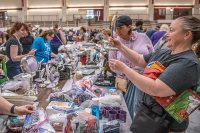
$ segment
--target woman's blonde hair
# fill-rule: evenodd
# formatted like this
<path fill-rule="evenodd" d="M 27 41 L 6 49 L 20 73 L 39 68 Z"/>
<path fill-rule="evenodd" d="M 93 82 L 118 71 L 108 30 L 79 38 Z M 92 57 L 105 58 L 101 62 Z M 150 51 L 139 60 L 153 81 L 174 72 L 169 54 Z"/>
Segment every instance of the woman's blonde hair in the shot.
<path fill-rule="evenodd" d="M 162 24 L 160 28 L 160 31 L 163 31 L 168 32 L 169 30 L 169 26 L 166 24 Z"/>

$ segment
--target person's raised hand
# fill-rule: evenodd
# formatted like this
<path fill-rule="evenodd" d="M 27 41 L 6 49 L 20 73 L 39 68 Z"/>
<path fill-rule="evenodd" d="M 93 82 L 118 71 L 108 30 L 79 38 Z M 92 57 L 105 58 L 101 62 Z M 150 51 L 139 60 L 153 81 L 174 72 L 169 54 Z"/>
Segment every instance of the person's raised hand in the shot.
<path fill-rule="evenodd" d="M 112 59 L 109 60 L 109 65 L 112 71 L 124 72 L 122 71 L 127 67 L 126 64 L 125 64 L 122 62 L 118 60 Z"/>
<path fill-rule="evenodd" d="M 112 38 L 110 36 L 109 41 L 109 45 L 113 47 L 115 47 L 119 49 L 120 49 L 122 45 L 120 41 L 118 39 Z"/>

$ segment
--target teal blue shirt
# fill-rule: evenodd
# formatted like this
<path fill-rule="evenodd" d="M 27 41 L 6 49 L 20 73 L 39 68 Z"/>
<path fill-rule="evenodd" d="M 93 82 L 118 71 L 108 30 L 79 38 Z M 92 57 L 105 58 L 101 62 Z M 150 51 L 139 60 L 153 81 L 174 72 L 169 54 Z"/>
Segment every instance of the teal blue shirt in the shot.
<path fill-rule="evenodd" d="M 38 62 L 44 63 L 48 62 L 48 61 L 50 57 L 50 55 L 52 52 L 50 44 L 50 41 L 45 41 L 43 37 L 37 37 L 34 41 L 32 45 L 32 49 L 35 49 L 36 50 L 35 55 L 36 58 Z"/>

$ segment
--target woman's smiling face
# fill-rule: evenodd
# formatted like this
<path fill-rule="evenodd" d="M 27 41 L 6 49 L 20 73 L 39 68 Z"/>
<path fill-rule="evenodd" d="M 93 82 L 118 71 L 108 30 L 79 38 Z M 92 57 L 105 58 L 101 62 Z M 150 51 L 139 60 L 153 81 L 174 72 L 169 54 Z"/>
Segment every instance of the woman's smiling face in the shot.
<path fill-rule="evenodd" d="M 167 46 L 171 49 L 173 50 L 175 47 L 181 44 L 185 41 L 184 36 L 185 38 L 185 33 L 186 33 L 183 29 L 183 27 L 181 21 L 177 20 L 175 20 L 171 23 L 169 33 L 168 31 L 166 35 L 168 43 L 168 44 Z"/>

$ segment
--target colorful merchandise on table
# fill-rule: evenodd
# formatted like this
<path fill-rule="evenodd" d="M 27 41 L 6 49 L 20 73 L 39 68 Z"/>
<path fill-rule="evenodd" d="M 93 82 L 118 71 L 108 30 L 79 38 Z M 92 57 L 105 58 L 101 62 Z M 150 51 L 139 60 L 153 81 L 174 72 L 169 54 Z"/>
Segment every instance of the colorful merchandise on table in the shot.
<path fill-rule="evenodd" d="M 15 132 L 22 132 L 22 130 L 24 123 L 25 116 L 10 116 L 8 119 L 7 123 L 7 127 L 10 131 Z"/>
<path fill-rule="evenodd" d="M 49 101 L 55 101 L 68 102 L 73 101 L 73 99 L 65 92 L 54 92 L 56 93 L 51 93 L 48 98 Z"/>
<path fill-rule="evenodd" d="M 101 87 L 103 86 L 100 87 L 95 85 L 94 84 L 90 90 L 98 97 L 104 96 L 107 95 L 120 95 L 120 92 L 114 87 Z"/>
<path fill-rule="evenodd" d="M 121 108 L 116 106 L 113 107 L 109 106 L 105 106 L 100 108 L 100 112 L 99 119 L 105 119 L 105 118 L 109 120 L 107 121 L 118 120 L 120 122 L 126 123 L 127 112 L 125 111 Z"/>
<path fill-rule="evenodd" d="M 47 107 L 46 106 L 46 110 L 49 116 L 50 115 L 55 113 L 66 112 L 68 110 L 73 109 L 75 106 L 76 105 L 72 102 L 65 102 L 55 101 L 51 101 Z"/>
<path fill-rule="evenodd" d="M 52 126 L 55 130 L 56 131 L 60 131 L 60 133 L 63 129 L 63 126 L 66 119 L 67 114 L 62 112 L 60 113 L 58 113 L 54 114 L 56 113 L 48 115 L 49 119 L 49 121 Z"/>
<path fill-rule="evenodd" d="M 78 111 L 78 112 L 67 115 L 66 120 L 67 118 L 64 130 L 64 133 L 97 133 L 98 131 L 97 121 L 95 116 L 91 115 L 91 114 L 84 111 Z"/>
<path fill-rule="evenodd" d="M 23 127 L 23 133 L 39 133 L 39 129 L 42 125 L 48 121 L 47 115 L 45 111 L 43 110 L 45 109 L 40 108 L 36 110 L 32 113 L 27 115 L 26 116 Z M 49 133 L 51 132 L 46 132 Z"/>
<path fill-rule="evenodd" d="M 105 122 L 107 123 L 102 123 L 101 130 L 103 133 L 120 133 L 120 123 L 116 120 L 112 120 L 114 121 Z"/>

